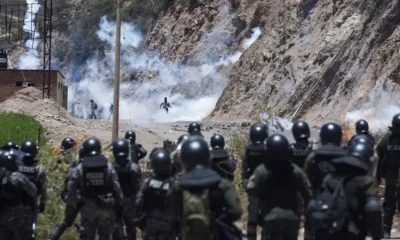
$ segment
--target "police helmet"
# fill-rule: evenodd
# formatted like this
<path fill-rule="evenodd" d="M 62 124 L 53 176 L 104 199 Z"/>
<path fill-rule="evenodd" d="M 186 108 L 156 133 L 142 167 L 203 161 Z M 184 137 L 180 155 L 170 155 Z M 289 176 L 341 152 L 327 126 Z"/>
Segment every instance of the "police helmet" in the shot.
<path fill-rule="evenodd" d="M 161 178 L 166 178 L 171 177 L 172 171 L 172 161 L 168 152 L 164 149 L 154 149 L 150 155 L 151 166 L 154 173 L 156 177 Z"/>
<path fill-rule="evenodd" d="M 17 150 L 19 149 L 18 145 L 17 145 L 13 142 L 11 141 L 9 141 L 1 147 L 2 150 L 6 150 L 8 151 L 13 150 L 11 149 Z"/>
<path fill-rule="evenodd" d="M 99 139 L 95 137 L 90 137 L 86 139 L 82 144 L 83 157 L 88 157 L 101 155 L 101 143 Z"/>
<path fill-rule="evenodd" d="M 66 138 L 62 141 L 61 146 L 61 148 L 65 150 L 68 150 L 73 148 L 76 144 L 75 140 L 71 138 Z"/>
<path fill-rule="evenodd" d="M 186 170 L 189 171 L 193 169 L 196 165 L 200 165 L 204 166 L 209 167 L 211 163 L 210 160 L 211 157 L 209 147 L 207 143 L 202 137 L 196 136 L 190 136 L 188 139 L 183 142 L 180 151 L 180 157 Z"/>
<path fill-rule="evenodd" d="M 119 138 L 121 139 L 117 139 L 113 142 L 112 147 L 113 155 L 116 157 L 125 157 L 129 156 L 129 152 L 130 148 L 128 140 Z"/>
<path fill-rule="evenodd" d="M 400 113 L 399 113 L 395 115 L 394 114 L 392 121 L 392 129 L 400 130 Z"/>
<path fill-rule="evenodd" d="M 135 142 L 136 140 L 136 136 L 135 132 L 130 130 L 129 132 L 128 130 L 125 134 L 125 139 L 129 140 L 131 142 Z"/>
<path fill-rule="evenodd" d="M 215 134 L 211 137 L 210 142 L 210 146 L 214 149 L 223 149 L 225 146 L 225 140 L 223 136 L 219 134 Z"/>
<path fill-rule="evenodd" d="M 188 133 L 191 135 L 193 135 L 194 132 L 199 132 L 201 131 L 201 127 L 199 123 L 195 122 L 194 122 L 190 124 L 188 128 Z"/>
<path fill-rule="evenodd" d="M 322 144 L 326 144 L 331 143 L 339 146 L 341 143 L 343 134 L 342 129 L 342 128 L 339 123 L 335 122 L 327 122 L 321 127 L 320 132 L 320 139 Z"/>
<path fill-rule="evenodd" d="M 264 142 L 266 151 L 266 156 L 268 156 L 268 160 L 273 160 L 271 161 L 278 160 L 290 160 L 291 154 L 290 146 L 289 142 L 286 137 L 280 134 L 274 134 L 266 139 Z"/>
<path fill-rule="evenodd" d="M 252 143 L 256 144 L 263 143 L 264 141 L 268 136 L 268 129 L 267 125 L 260 123 L 255 123 L 257 124 L 252 125 L 250 129 L 250 138 L 252 142 Z"/>
<path fill-rule="evenodd" d="M 362 119 L 361 119 L 357 121 L 355 125 L 356 132 L 357 134 L 364 133 L 368 133 L 369 129 L 369 125 L 367 121 Z"/>
<path fill-rule="evenodd" d="M 304 121 L 299 121 L 295 123 L 294 122 L 292 129 L 292 133 L 295 140 L 306 139 L 310 138 L 310 129 L 308 124 Z"/>
<path fill-rule="evenodd" d="M 356 136 L 355 136 L 351 143 L 351 145 L 362 143 L 360 144 L 368 144 L 372 146 L 374 146 L 374 144 L 369 138 L 364 135 L 358 135 Z"/>
<path fill-rule="evenodd" d="M 9 170 L 9 171 L 14 172 L 18 170 L 17 157 L 16 155 L 11 153 L 12 152 L 6 151 L 2 151 L 0 154 L 0 167 L 2 166 Z"/>
<path fill-rule="evenodd" d="M 354 144 L 350 146 L 349 147 L 347 153 L 348 156 L 355 157 L 353 158 L 338 158 L 333 160 L 333 163 L 337 164 L 338 163 L 346 164 L 352 166 L 359 168 L 363 170 L 368 171 L 370 163 L 370 158 L 374 155 L 374 151 L 372 146 L 370 144 L 366 144 L 358 143 L 359 144 Z"/>
<path fill-rule="evenodd" d="M 24 154 L 25 157 L 35 158 L 36 157 L 38 153 L 38 149 L 39 149 L 37 145 L 34 141 L 29 140 L 22 142 L 20 149 Z"/>
<path fill-rule="evenodd" d="M 189 135 L 182 135 L 178 138 L 177 145 L 181 144 L 184 140 L 185 140 L 189 138 Z"/>

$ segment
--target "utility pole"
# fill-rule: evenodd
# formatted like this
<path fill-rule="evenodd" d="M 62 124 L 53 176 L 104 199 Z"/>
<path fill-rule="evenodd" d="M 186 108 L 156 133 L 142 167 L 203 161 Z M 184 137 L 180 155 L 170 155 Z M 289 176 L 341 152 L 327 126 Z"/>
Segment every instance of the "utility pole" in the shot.
<path fill-rule="evenodd" d="M 117 7 L 116 28 L 116 33 L 115 66 L 114 88 L 114 108 L 113 121 L 112 138 L 113 142 L 117 137 L 118 139 L 119 127 L 119 108 L 120 86 L 120 64 L 121 42 L 121 16 L 122 0 L 117 0 Z"/>

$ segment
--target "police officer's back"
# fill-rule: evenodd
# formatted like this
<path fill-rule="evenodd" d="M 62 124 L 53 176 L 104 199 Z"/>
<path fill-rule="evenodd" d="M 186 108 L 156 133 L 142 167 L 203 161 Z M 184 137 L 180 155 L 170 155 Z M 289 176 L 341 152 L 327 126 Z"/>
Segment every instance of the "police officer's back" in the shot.
<path fill-rule="evenodd" d="M 199 123 L 195 122 L 194 122 L 190 124 L 189 125 L 188 130 L 188 134 L 191 136 L 198 136 L 203 137 L 202 133 L 201 132 L 201 125 Z"/>
<path fill-rule="evenodd" d="M 316 192 L 320 187 L 325 176 L 329 173 L 334 173 L 335 169 L 332 163 L 332 159 L 340 157 L 345 155 L 345 150 L 340 147 L 342 139 L 343 133 L 340 124 L 333 122 L 327 122 L 321 127 L 320 132 L 320 138 L 322 146 L 313 152 L 307 157 L 305 165 L 304 170 L 310 180 L 314 192 Z"/>
<path fill-rule="evenodd" d="M 389 237 L 391 232 L 393 221 L 393 217 L 396 211 L 396 201 L 398 201 L 396 197 L 396 193 L 397 191 L 396 186 L 398 183 L 400 163 L 400 113 L 394 116 L 392 120 L 392 125 L 393 126 L 389 127 L 390 131 L 377 145 L 377 152 L 379 159 L 378 181 L 382 177 L 386 179 L 385 194 L 384 193 L 385 198 L 383 206 L 384 206 L 384 231 L 385 237 Z"/>
<path fill-rule="evenodd" d="M 234 164 L 233 160 L 229 154 L 225 149 L 225 140 L 223 136 L 218 134 L 214 134 L 211 138 L 210 141 L 211 151 L 211 155 L 212 169 L 216 172 L 222 177 L 232 182 L 234 179 L 234 173 L 236 169 L 235 162 Z"/>
<path fill-rule="evenodd" d="M 336 168 L 336 172 L 325 177 L 322 187 L 316 195 L 316 200 L 311 201 L 308 210 L 311 222 L 315 232 L 317 240 L 352 239 L 358 240 L 365 239 L 369 233 L 374 240 L 381 239 L 382 231 L 382 226 L 381 207 L 378 192 L 378 186 L 374 177 L 367 175 L 372 163 L 371 160 L 374 153 L 372 145 L 363 143 L 357 143 L 349 146 L 346 156 L 334 159 L 332 161 Z M 330 220 L 337 225 L 331 225 L 327 224 Z M 331 215 L 327 214 L 331 210 Z"/>
<path fill-rule="evenodd" d="M 25 175 L 19 172 L 15 156 L 6 151 L 0 150 L 0 239 L 29 239 L 32 235 L 32 224 L 34 220 L 34 216 L 37 211 L 37 188 Z"/>
<path fill-rule="evenodd" d="M 130 143 L 130 152 L 131 150 L 130 156 L 130 160 L 133 162 L 138 164 L 140 160 L 146 157 L 147 153 L 147 151 L 143 148 L 141 144 L 136 143 L 136 133 L 132 131 L 127 131 L 125 134 L 125 139 L 127 139 Z"/>
<path fill-rule="evenodd" d="M 169 215 L 167 196 L 168 191 L 172 188 L 174 181 L 173 181 L 171 172 L 172 168 L 172 161 L 167 150 L 155 148 L 150 155 L 151 165 L 153 171 L 151 177 L 147 179 L 141 188 L 137 200 L 137 218 L 136 220 L 144 233 L 144 239 L 160 239 L 171 240 L 175 239 L 176 233 L 176 220 Z"/>
<path fill-rule="evenodd" d="M 172 216 L 181 220 L 180 224 L 181 235 L 184 240 L 210 239 L 212 234 L 217 240 L 223 228 L 218 226 L 226 224 L 231 226 L 233 222 L 240 218 L 242 211 L 235 188 L 230 182 L 222 178 L 210 168 L 210 152 L 207 143 L 200 137 L 196 136 L 192 136 L 183 142 L 180 154 L 185 168 L 185 172 L 179 179 L 172 189 L 169 194 L 169 203 Z"/>
<path fill-rule="evenodd" d="M 313 142 L 312 144 L 309 140 L 310 136 L 310 129 L 307 123 L 303 121 L 299 121 L 295 123 L 294 124 L 292 128 L 292 133 L 294 138 L 296 142 L 291 145 L 291 146 L 293 153 L 292 161 L 295 164 L 302 169 L 303 169 L 305 162 L 306 159 L 312 151 L 314 147 Z"/>
<path fill-rule="evenodd" d="M 124 222 L 126 227 L 127 235 L 129 240 L 136 239 L 136 226 L 134 222 L 134 218 L 136 213 L 135 209 L 136 197 L 140 187 L 142 181 L 141 176 L 141 171 L 139 167 L 136 163 L 129 160 L 129 141 L 125 139 L 118 139 L 113 142 L 112 149 L 115 160 L 114 167 L 118 176 L 120 185 L 124 196 L 124 212 L 122 218 L 119 222 Z M 119 230 L 121 235 L 123 234 L 123 226 L 119 226 Z M 114 235 L 114 239 L 119 238 Z"/>
<path fill-rule="evenodd" d="M 349 141 L 347 145 L 348 146 L 350 146 L 353 142 L 356 136 L 362 136 L 369 140 L 373 146 L 374 144 L 375 146 L 375 141 L 374 137 L 370 134 L 369 129 L 369 125 L 367 121 L 362 119 L 360 119 L 355 123 L 355 127 L 356 133 Z"/>
<path fill-rule="evenodd" d="M 307 177 L 302 170 L 295 165 L 291 163 L 291 152 L 288 140 L 282 135 L 278 134 L 274 134 L 267 139 L 265 144 L 267 156 L 251 177 L 246 189 L 250 195 L 258 197 L 260 202 L 260 208 L 261 218 L 259 222 L 263 229 L 263 240 L 272 240 L 276 239 L 287 240 L 296 240 L 298 233 L 301 215 L 301 202 L 298 197 L 299 193 L 306 205 L 312 196 L 311 187 Z"/>
<path fill-rule="evenodd" d="M 38 162 L 36 158 L 38 154 L 38 148 L 37 144 L 33 141 L 28 140 L 22 143 L 20 149 L 23 153 L 23 158 L 21 163 L 18 168 L 18 171 L 22 173 L 31 181 L 37 186 L 38 194 L 40 197 L 39 212 L 44 212 L 47 199 L 47 179 L 46 172 L 42 165 Z"/>
<path fill-rule="evenodd" d="M 79 189 L 82 199 L 85 203 L 80 210 L 81 216 L 81 228 L 80 226 L 81 239 L 94 239 L 97 231 L 101 239 L 109 239 L 114 229 L 116 219 L 115 208 L 121 215 L 123 208 L 123 195 L 118 180 L 118 176 L 112 165 L 107 163 L 107 159 L 101 154 L 101 142 L 96 138 L 87 138 L 82 144 L 84 159 L 74 170 L 73 175 L 68 184 L 67 203 L 67 207 L 77 207 L 79 199 L 77 194 Z"/>

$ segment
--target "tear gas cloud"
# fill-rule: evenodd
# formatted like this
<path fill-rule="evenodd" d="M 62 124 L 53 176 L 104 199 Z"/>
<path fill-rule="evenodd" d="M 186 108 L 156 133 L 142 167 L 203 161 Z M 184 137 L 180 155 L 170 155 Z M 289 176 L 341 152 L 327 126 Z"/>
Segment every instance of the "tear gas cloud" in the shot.
<path fill-rule="evenodd" d="M 152 52 L 138 52 L 137 49 L 143 40 L 143 36 L 139 29 L 134 25 L 123 22 L 121 32 L 121 72 L 132 74 L 122 75 L 122 79 L 130 79 L 121 83 L 120 119 L 129 119 L 135 122 L 163 122 L 186 121 L 198 121 L 203 119 L 211 113 L 228 82 L 226 78 L 217 71 L 220 66 L 232 64 L 238 61 L 245 50 L 249 48 L 258 38 L 262 31 L 258 28 L 254 29 L 249 39 L 245 40 L 240 50 L 215 62 L 209 62 L 199 66 L 191 66 L 164 60 L 159 54 Z M 87 106 L 91 98 L 97 103 L 99 108 L 103 108 L 105 116 L 108 119 L 108 111 L 113 100 L 113 87 L 111 81 L 114 77 L 115 43 L 115 22 L 108 21 L 106 17 L 102 17 L 96 35 L 109 46 L 110 50 L 105 52 L 105 58 L 99 62 L 97 57 L 87 61 L 85 75 L 80 79 L 74 79 L 77 83 L 69 82 L 69 98 L 71 102 L 78 102 Z M 171 105 L 168 114 L 159 106 L 166 96 Z M 82 110 L 75 108 L 75 112 Z"/>
<path fill-rule="evenodd" d="M 26 49 L 26 53 L 19 58 L 18 65 L 19 69 L 38 69 L 40 66 L 40 59 L 39 54 L 37 49 L 38 47 L 39 41 L 38 39 L 40 35 L 38 31 L 37 33 L 35 22 L 37 15 L 41 7 L 37 0 L 26 0 L 28 8 L 24 18 L 24 22 L 23 31 L 29 34 L 29 38 L 25 44 Z"/>

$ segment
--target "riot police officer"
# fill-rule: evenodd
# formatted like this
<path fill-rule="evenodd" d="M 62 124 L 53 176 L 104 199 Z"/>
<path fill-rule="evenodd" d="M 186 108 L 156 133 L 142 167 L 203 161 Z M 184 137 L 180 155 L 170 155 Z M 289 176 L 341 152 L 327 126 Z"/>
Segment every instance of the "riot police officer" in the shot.
<path fill-rule="evenodd" d="M 118 139 L 113 142 L 112 149 L 115 160 L 114 167 L 118 176 L 120 184 L 124 197 L 124 211 L 122 219 L 118 219 L 119 225 L 117 229 L 113 235 L 114 240 L 120 239 L 119 235 L 123 235 L 123 223 L 125 223 L 125 228 L 127 232 L 127 238 L 121 238 L 123 239 L 132 240 L 136 239 L 136 226 L 134 222 L 135 214 L 135 207 L 137 193 L 141 185 L 141 171 L 139 167 L 136 163 L 129 160 L 129 152 L 130 148 L 128 140 L 124 139 Z"/>
<path fill-rule="evenodd" d="M 176 236 L 176 220 L 169 215 L 167 200 L 167 194 L 174 182 L 173 181 L 171 173 L 172 167 L 172 161 L 167 151 L 163 149 L 159 149 L 155 148 L 150 155 L 151 167 L 153 171 L 151 177 L 146 180 L 141 189 L 138 195 L 137 202 L 137 218 L 136 220 L 139 224 L 143 232 L 143 240 L 155 240 L 159 239 L 170 240 L 174 240 Z"/>
<path fill-rule="evenodd" d="M 234 230 L 233 222 L 240 218 L 242 211 L 235 188 L 229 181 L 220 177 L 216 172 L 211 169 L 210 154 L 209 146 L 202 137 L 196 136 L 192 136 L 183 142 L 180 152 L 181 159 L 184 165 L 185 173 L 181 176 L 168 194 L 169 206 L 172 216 L 176 219 L 180 219 L 180 232 L 182 239 L 200 240 L 205 239 L 211 239 L 211 235 L 216 239 L 233 239 L 222 235 L 223 225 L 227 224 Z M 241 231 L 234 231 L 239 233 L 241 239 Z"/>
<path fill-rule="evenodd" d="M 14 150 L 19 150 L 19 149 L 18 145 L 11 141 L 9 141 L 0 148 L 3 150 L 9 151 Z"/>
<path fill-rule="evenodd" d="M 398 181 L 399 176 L 400 160 L 400 113 L 394 116 L 392 120 L 392 125 L 393 126 L 389 127 L 390 131 L 377 145 L 377 151 L 379 159 L 380 167 L 379 165 L 378 175 L 384 177 L 386 181 L 385 194 L 384 193 L 385 198 L 383 206 L 384 210 L 384 217 L 383 221 L 384 229 L 384 237 L 386 238 L 390 237 L 393 221 L 393 217 L 395 213 L 396 209 L 396 200 L 397 202 L 396 193 L 396 185 Z"/>
<path fill-rule="evenodd" d="M 250 131 L 250 139 L 252 143 L 246 148 L 246 152 L 244 158 L 242 162 L 242 177 L 243 185 L 245 189 L 250 178 L 253 174 L 256 168 L 263 163 L 265 156 L 264 146 L 263 144 L 264 140 L 268 137 L 268 127 L 264 124 L 258 123 L 251 126 Z M 248 206 L 247 239 L 251 240 L 255 240 L 257 237 L 258 203 L 258 199 L 254 196 L 249 195 L 248 198 L 249 205 Z"/>
<path fill-rule="evenodd" d="M 147 151 L 143 148 L 141 144 L 137 144 L 136 141 L 136 133 L 133 131 L 127 131 L 125 134 L 125 139 L 129 140 L 130 144 L 130 160 L 135 163 L 138 164 L 140 160 L 146 157 L 147 153 Z"/>
<path fill-rule="evenodd" d="M 262 235 L 262 240 L 272 240 L 279 239 L 296 240 L 298 235 L 301 215 L 300 207 L 302 202 L 298 197 L 300 194 L 306 206 L 312 195 L 311 187 L 307 177 L 302 170 L 290 162 L 292 154 L 288 140 L 283 135 L 275 134 L 265 140 L 265 145 L 267 158 L 264 158 L 263 164 L 259 165 L 250 179 L 246 189 L 250 195 L 259 198 L 260 216 L 260 224 L 263 230 Z"/>
<path fill-rule="evenodd" d="M 347 146 L 351 145 L 353 141 L 356 136 L 363 136 L 370 141 L 372 145 L 375 145 L 375 140 L 373 136 L 369 133 L 369 125 L 367 121 L 363 119 L 359 119 L 355 124 L 356 135 L 353 136 L 349 141 Z"/>
<path fill-rule="evenodd" d="M 12 240 L 29 239 L 32 237 L 32 224 L 34 221 L 34 216 L 37 210 L 37 189 L 34 183 L 33 183 L 23 174 L 17 171 L 18 167 L 15 156 L 7 151 L 1 150 L 0 155 L 0 239 L 8 239 Z"/>
<path fill-rule="evenodd" d="M 203 137 L 203 135 L 201 133 L 201 125 L 199 123 L 195 122 L 194 122 L 190 124 L 188 128 L 188 134 L 191 136 L 199 136 Z"/>
<path fill-rule="evenodd" d="M 38 148 L 37 144 L 33 141 L 28 140 L 22 143 L 20 149 L 24 154 L 22 161 L 22 164 L 18 167 L 18 171 L 22 173 L 32 182 L 36 185 L 38 192 L 38 196 L 40 196 L 39 212 L 42 213 L 45 209 L 47 198 L 47 179 L 46 172 L 42 165 L 38 161 L 36 158 L 38 153 Z"/>
<path fill-rule="evenodd" d="M 210 141 L 211 151 L 211 155 L 212 169 L 216 172 L 222 177 L 230 181 L 231 183 L 234 179 L 234 173 L 236 169 L 236 166 L 228 152 L 225 149 L 225 140 L 223 136 L 218 134 L 214 134 L 211 138 Z"/>
<path fill-rule="evenodd" d="M 76 146 L 76 143 L 74 139 L 70 138 L 67 138 L 63 139 L 63 140 L 61 144 L 61 148 L 65 151 L 69 150 L 70 149 L 71 149 Z"/>
<path fill-rule="evenodd" d="M 67 207 L 74 208 L 78 208 L 79 203 L 78 190 L 84 203 L 80 210 L 81 215 L 80 234 L 82 240 L 93 240 L 98 232 L 100 240 L 108 240 L 115 229 L 115 222 L 117 218 L 116 208 L 119 216 L 122 216 L 123 210 L 123 195 L 118 180 L 118 176 L 112 165 L 107 163 L 107 159 L 101 153 L 101 143 L 97 138 L 91 137 L 82 142 L 83 154 L 83 161 L 76 167 L 68 184 L 67 201 Z"/>
<path fill-rule="evenodd" d="M 334 173 L 335 169 L 332 163 L 332 159 L 344 156 L 346 154 L 345 150 L 340 147 L 343 135 L 342 128 L 339 123 L 333 122 L 327 122 L 321 127 L 320 132 L 320 138 L 322 146 L 314 151 L 307 157 L 305 165 L 304 170 L 310 180 L 314 193 L 316 193 L 320 187 L 325 176 L 329 173 Z"/>
<path fill-rule="evenodd" d="M 294 124 L 292 128 L 292 133 L 294 138 L 296 142 L 291 145 L 291 148 L 293 152 L 293 155 L 292 159 L 293 163 L 300 167 L 302 170 L 303 168 L 307 157 L 314 149 L 314 144 L 309 141 L 310 135 L 310 129 L 307 123 L 303 121 L 299 121 L 295 123 Z"/>

